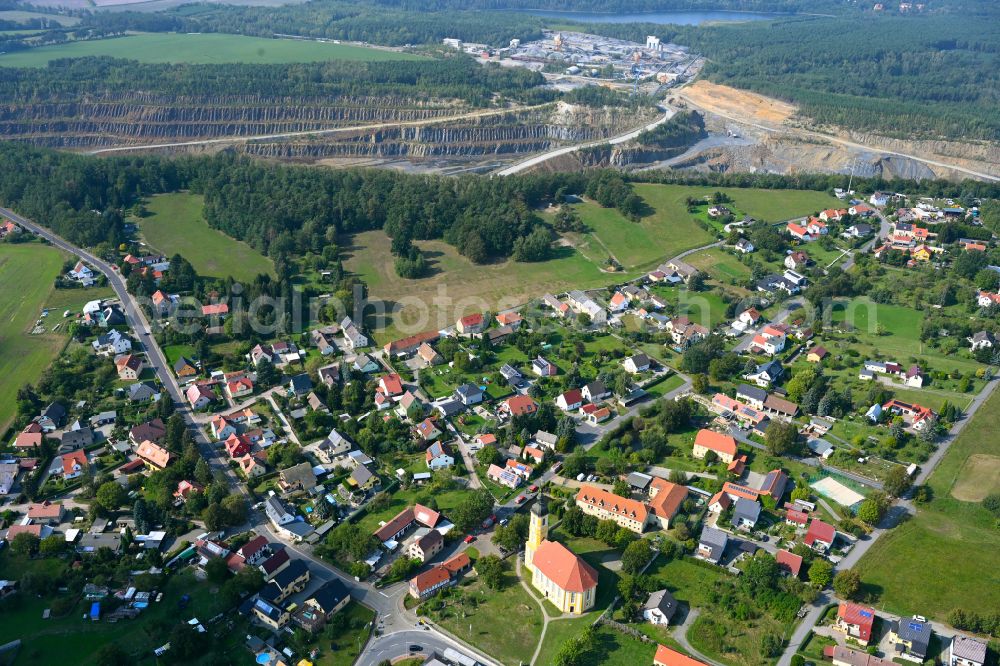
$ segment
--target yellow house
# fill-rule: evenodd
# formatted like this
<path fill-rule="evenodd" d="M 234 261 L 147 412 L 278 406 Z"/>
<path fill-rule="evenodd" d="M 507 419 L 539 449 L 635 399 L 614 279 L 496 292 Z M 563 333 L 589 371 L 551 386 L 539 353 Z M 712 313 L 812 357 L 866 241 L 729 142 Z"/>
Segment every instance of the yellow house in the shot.
<path fill-rule="evenodd" d="M 530 512 L 529 535 L 525 550 L 525 563 L 532 576 L 532 585 L 562 612 L 580 615 L 593 608 L 596 601 L 596 592 L 598 577 L 596 570 L 560 543 L 547 540 L 548 528 L 548 516 L 543 497 L 540 495 Z"/>
<path fill-rule="evenodd" d="M 914 249 L 912 253 L 912 258 L 919 261 L 929 261 L 932 255 L 932 252 L 925 245 L 921 245 Z"/>
<path fill-rule="evenodd" d="M 700 429 L 696 436 L 692 452 L 693 457 L 701 459 L 705 457 L 709 451 L 714 452 L 719 461 L 727 464 L 733 461 L 737 453 L 737 444 L 733 437 L 705 429 Z"/>

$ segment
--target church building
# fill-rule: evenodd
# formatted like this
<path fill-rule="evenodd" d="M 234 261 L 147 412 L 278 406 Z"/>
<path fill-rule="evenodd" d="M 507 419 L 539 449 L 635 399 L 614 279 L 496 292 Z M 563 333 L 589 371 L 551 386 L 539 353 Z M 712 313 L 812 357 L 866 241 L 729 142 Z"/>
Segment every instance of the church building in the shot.
<path fill-rule="evenodd" d="M 548 539 L 548 514 L 543 495 L 540 493 L 530 512 L 529 536 L 525 549 L 525 565 L 532 575 L 531 581 L 534 588 L 563 612 L 581 615 L 595 606 L 598 575 L 596 570 L 562 544 Z"/>

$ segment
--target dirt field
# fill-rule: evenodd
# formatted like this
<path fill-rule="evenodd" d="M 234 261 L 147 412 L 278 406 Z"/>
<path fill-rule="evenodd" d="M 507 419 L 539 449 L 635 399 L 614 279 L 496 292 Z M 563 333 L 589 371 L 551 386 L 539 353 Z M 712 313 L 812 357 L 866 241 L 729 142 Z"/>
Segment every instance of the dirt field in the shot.
<path fill-rule="evenodd" d="M 782 124 L 797 112 L 797 108 L 789 104 L 750 92 L 712 83 L 705 80 L 700 80 L 682 89 L 679 94 L 696 105 L 717 110 L 723 113 L 740 116 L 751 122 L 761 122 L 773 124 Z"/>
<path fill-rule="evenodd" d="M 969 502 L 980 502 L 989 494 L 1000 490 L 1000 457 L 986 454 L 972 454 L 965 462 L 957 480 L 951 491 L 951 495 L 956 499 Z"/>

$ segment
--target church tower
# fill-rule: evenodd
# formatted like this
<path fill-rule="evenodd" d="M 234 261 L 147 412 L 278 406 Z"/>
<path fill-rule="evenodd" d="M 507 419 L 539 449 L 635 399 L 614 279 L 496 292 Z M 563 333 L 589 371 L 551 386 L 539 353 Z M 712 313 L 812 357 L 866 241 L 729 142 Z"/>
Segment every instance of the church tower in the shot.
<path fill-rule="evenodd" d="M 544 496 L 540 490 L 538 496 L 529 513 L 529 535 L 525 547 L 525 564 L 529 570 L 532 570 L 532 562 L 535 552 L 543 541 L 547 540 L 549 524 L 548 520 L 549 518 Z"/>

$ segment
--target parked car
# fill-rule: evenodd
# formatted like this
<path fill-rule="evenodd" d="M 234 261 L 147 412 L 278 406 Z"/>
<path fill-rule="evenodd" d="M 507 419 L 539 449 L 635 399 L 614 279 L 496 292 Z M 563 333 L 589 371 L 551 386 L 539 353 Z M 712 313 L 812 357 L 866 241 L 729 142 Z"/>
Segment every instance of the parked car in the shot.
<path fill-rule="evenodd" d="M 473 535 L 469 535 L 464 539 L 464 543 L 468 544 L 473 542 L 477 538 Z"/>
<path fill-rule="evenodd" d="M 529 491 L 532 492 L 536 492 L 538 491 L 538 487 L 536 484 L 532 484 L 529 488 Z"/>
<path fill-rule="evenodd" d="M 523 494 L 517 497 L 515 501 L 515 504 L 520 504 L 524 502 L 526 498 Z"/>

